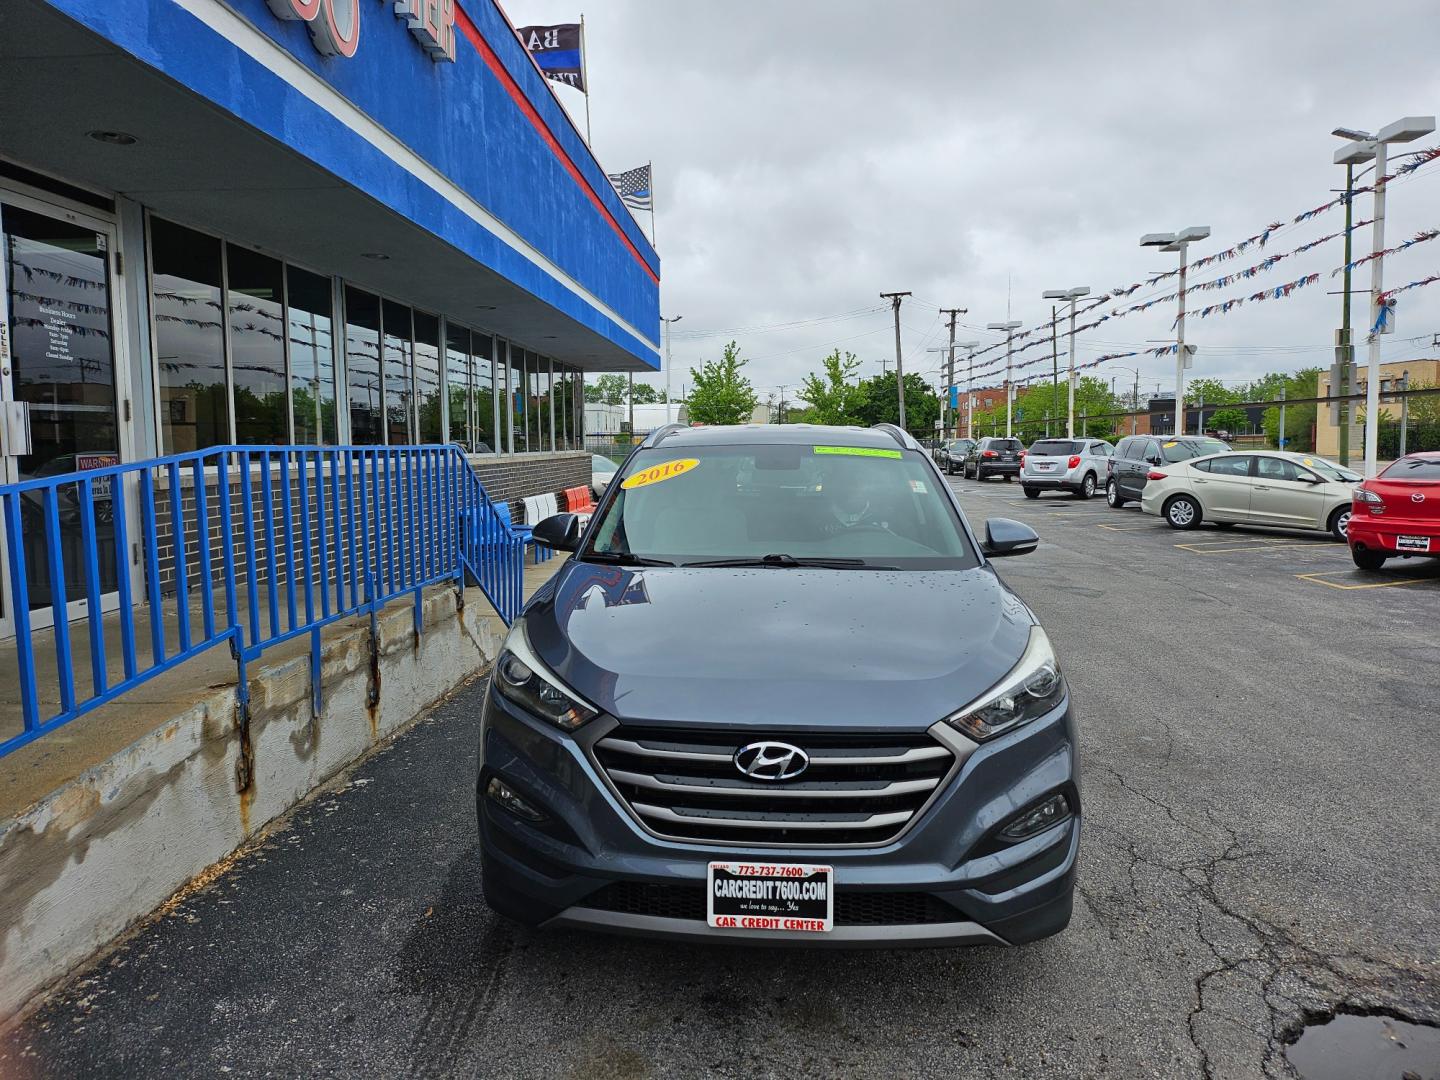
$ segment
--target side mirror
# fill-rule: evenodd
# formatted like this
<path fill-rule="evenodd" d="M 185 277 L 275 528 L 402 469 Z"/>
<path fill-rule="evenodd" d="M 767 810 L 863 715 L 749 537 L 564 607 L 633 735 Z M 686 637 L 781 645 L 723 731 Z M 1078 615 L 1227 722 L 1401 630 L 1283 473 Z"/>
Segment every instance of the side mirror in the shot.
<path fill-rule="evenodd" d="M 1038 534 L 1029 526 L 1015 520 L 1002 518 L 988 519 L 985 526 L 986 538 L 981 551 L 989 558 L 999 558 L 1027 554 L 1034 551 L 1040 542 Z"/>
<path fill-rule="evenodd" d="M 531 532 L 535 541 L 557 550 L 566 551 L 574 551 L 578 546 L 581 530 L 579 517 L 571 513 L 559 513 L 546 518 L 536 524 Z"/>

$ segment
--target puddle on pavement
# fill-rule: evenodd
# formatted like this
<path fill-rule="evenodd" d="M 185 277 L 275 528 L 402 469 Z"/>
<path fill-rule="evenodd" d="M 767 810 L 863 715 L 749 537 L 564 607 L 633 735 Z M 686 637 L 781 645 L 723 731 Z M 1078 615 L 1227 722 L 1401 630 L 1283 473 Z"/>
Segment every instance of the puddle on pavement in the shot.
<path fill-rule="evenodd" d="M 1440 1029 L 1382 1016 L 1339 1014 L 1330 1021 L 1305 1028 L 1296 1043 L 1287 1048 L 1286 1057 L 1304 1080 L 1440 1080 Z"/>

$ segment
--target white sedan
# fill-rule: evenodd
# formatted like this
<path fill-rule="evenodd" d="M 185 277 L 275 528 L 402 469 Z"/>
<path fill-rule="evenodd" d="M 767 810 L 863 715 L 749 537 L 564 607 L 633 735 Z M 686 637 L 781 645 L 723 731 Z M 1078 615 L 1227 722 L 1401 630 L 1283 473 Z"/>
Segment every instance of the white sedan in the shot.
<path fill-rule="evenodd" d="M 618 467 L 615 462 L 608 458 L 597 454 L 592 454 L 592 476 L 591 487 L 596 499 L 603 495 L 606 488 L 613 478 Z"/>
<path fill-rule="evenodd" d="M 1225 526 L 1242 524 L 1329 532 L 1344 542 L 1351 513 L 1354 486 L 1362 479 L 1361 475 L 1314 455 L 1275 451 L 1225 453 L 1151 467 L 1140 504 L 1143 512 L 1161 517 L 1174 529 L 1194 529 L 1205 519 Z"/>

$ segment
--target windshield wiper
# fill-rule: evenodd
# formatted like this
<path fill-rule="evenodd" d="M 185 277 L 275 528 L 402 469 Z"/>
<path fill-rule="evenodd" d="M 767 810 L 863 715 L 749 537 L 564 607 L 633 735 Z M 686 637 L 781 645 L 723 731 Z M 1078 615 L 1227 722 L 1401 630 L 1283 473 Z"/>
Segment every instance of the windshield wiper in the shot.
<path fill-rule="evenodd" d="M 785 553 L 776 553 L 763 556 L 689 562 L 683 564 L 688 567 L 764 567 L 781 568 L 814 567 L 836 569 L 898 570 L 895 566 L 871 564 L 860 558 L 795 557 Z"/>
<path fill-rule="evenodd" d="M 657 566 L 672 567 L 676 565 L 674 562 L 646 557 L 627 552 L 613 552 L 591 551 L 579 557 L 579 561 L 621 566 Z"/>

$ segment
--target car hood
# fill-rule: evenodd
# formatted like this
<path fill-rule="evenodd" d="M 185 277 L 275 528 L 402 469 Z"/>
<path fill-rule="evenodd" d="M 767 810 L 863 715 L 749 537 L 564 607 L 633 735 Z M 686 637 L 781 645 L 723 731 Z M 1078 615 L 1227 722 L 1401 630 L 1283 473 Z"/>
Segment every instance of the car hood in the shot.
<path fill-rule="evenodd" d="M 622 720 L 661 725 L 718 725 L 789 731 L 892 728 L 920 731 L 982 694 L 1007 674 L 1023 653 L 1035 617 L 988 566 L 946 571 L 861 571 L 814 568 L 615 568 L 571 560 L 539 591 L 526 610 L 524 626 L 533 650 L 562 680 L 595 705 Z"/>

